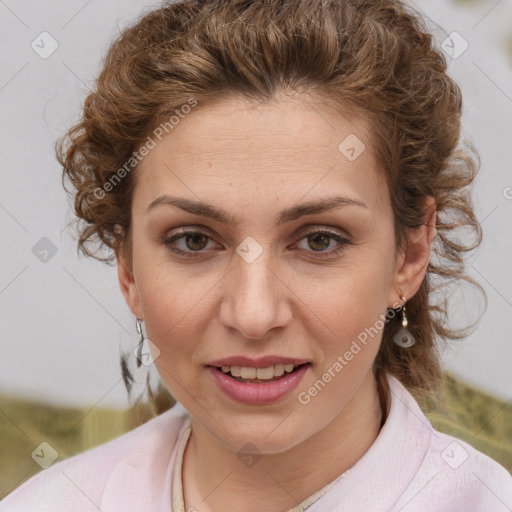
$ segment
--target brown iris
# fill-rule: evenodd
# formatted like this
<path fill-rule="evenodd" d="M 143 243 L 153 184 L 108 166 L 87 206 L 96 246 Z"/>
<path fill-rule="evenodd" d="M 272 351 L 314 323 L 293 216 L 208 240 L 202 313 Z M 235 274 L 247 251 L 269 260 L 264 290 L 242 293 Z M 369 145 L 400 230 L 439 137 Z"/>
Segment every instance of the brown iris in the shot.
<path fill-rule="evenodd" d="M 312 249 L 316 251 L 320 251 L 324 249 L 329 246 L 330 236 L 326 234 L 319 233 L 309 234 L 307 238 L 308 239 L 308 243 Z M 320 246 L 319 248 L 315 248 L 315 245 Z"/>
<path fill-rule="evenodd" d="M 205 235 L 200 233 L 195 233 L 191 234 L 187 234 L 185 237 L 186 244 L 189 249 L 195 251 L 199 250 L 204 249 L 207 244 L 209 238 Z"/>

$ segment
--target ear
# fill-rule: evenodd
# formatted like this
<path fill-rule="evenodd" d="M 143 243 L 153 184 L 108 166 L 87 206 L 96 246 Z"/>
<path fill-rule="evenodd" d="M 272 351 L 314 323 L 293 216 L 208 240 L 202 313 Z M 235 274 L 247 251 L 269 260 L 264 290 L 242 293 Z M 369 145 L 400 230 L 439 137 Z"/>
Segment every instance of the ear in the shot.
<path fill-rule="evenodd" d="M 117 263 L 118 277 L 121 290 L 126 302 L 134 316 L 140 319 L 144 319 L 142 312 L 141 303 L 131 264 L 127 261 L 126 261 L 124 253 L 122 249 L 122 243 L 116 248 L 115 252 Z"/>
<path fill-rule="evenodd" d="M 388 307 L 396 308 L 397 304 L 402 304 L 401 293 L 408 300 L 415 295 L 422 283 L 426 273 L 429 261 L 432 246 L 436 232 L 436 216 L 435 201 L 433 197 L 429 197 L 425 203 L 425 214 L 423 224 L 409 234 L 405 249 L 401 252 L 397 258 L 394 275 L 394 289 L 390 291 L 390 296 L 388 300 Z"/>

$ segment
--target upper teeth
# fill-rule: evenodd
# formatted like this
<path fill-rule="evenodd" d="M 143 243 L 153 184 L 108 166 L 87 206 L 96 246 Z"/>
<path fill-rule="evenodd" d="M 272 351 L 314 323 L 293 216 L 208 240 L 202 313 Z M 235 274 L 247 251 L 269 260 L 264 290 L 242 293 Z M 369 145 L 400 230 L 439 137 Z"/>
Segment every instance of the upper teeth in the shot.
<path fill-rule="evenodd" d="M 222 366 L 222 372 L 226 373 L 230 372 L 233 377 L 240 377 L 244 379 L 259 379 L 266 380 L 281 376 L 285 373 L 291 373 L 297 365 L 291 364 L 279 364 L 263 368 L 246 367 L 236 366 Z"/>

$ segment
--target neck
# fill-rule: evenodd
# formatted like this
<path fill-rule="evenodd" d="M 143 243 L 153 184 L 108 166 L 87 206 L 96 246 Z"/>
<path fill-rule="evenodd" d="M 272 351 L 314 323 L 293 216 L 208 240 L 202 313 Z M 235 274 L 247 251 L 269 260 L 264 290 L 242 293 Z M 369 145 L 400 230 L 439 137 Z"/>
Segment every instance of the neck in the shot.
<path fill-rule="evenodd" d="M 247 512 L 284 512 L 296 506 L 349 469 L 363 456 L 376 439 L 386 414 L 382 411 L 377 384 L 373 373 L 369 372 L 358 390 L 338 416 L 323 430 L 286 452 L 262 456 L 254 466 L 243 468 L 233 451 L 221 444 L 191 418 L 192 431 L 184 454 L 182 474 L 185 508 L 202 512 L 217 512 L 227 510 L 243 510 Z"/>

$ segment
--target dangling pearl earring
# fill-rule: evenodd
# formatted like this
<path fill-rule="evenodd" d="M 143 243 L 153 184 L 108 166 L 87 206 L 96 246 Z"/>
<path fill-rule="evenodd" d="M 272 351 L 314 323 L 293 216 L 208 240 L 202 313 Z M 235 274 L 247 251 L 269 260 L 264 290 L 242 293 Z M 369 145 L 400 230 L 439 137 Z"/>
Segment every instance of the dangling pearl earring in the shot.
<path fill-rule="evenodd" d="M 409 348 L 415 344 L 415 340 L 407 328 L 408 322 L 406 315 L 406 307 L 405 305 L 406 299 L 403 295 L 401 298 L 404 302 L 402 309 L 402 327 L 393 335 L 393 339 L 394 343 L 403 348 Z"/>

